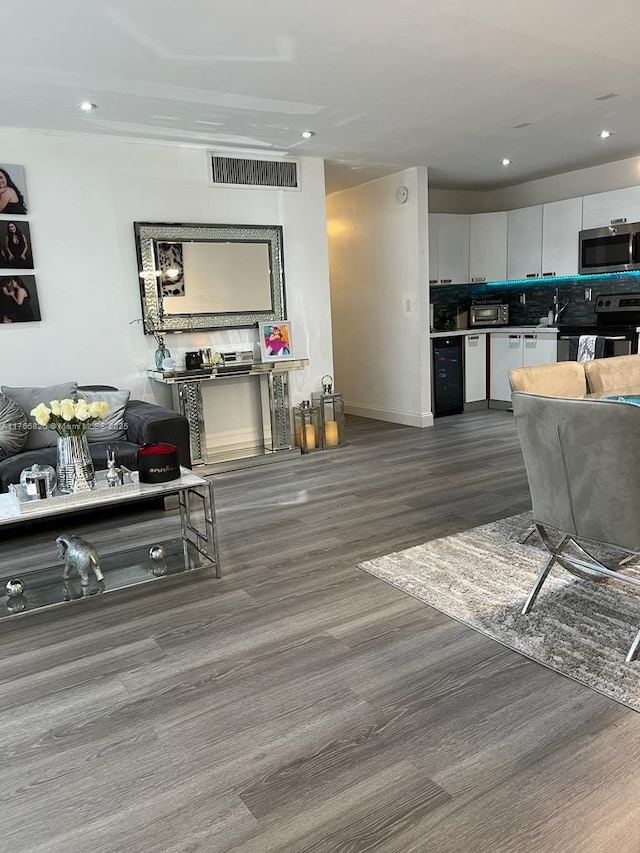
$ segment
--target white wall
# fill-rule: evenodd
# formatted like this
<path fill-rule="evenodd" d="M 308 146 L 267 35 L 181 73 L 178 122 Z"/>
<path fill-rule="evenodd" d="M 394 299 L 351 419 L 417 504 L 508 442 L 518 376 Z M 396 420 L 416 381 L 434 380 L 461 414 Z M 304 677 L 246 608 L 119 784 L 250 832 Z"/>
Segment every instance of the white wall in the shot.
<path fill-rule="evenodd" d="M 153 365 L 154 337 L 145 336 L 138 320 L 141 316 L 133 221 L 253 224 L 283 225 L 287 314 L 293 325 L 295 356 L 310 358 L 309 369 L 290 373 L 292 402 L 296 403 L 320 388 L 323 374 L 333 373 L 323 160 L 311 158 L 301 160 L 301 192 L 208 187 L 206 153 L 198 148 L 82 136 L 83 137 L 0 129 L 1 161 L 25 166 L 36 279 L 42 315 L 41 323 L 0 325 L 0 385 L 48 384 L 72 378 L 86 384 L 102 383 L 130 389 L 134 397 L 169 403 L 169 389 L 147 379 L 145 371 Z M 202 347 L 218 348 L 257 342 L 257 328 L 166 336 L 173 356 Z"/>
<path fill-rule="evenodd" d="M 427 173 L 425 168 L 414 168 L 329 196 L 327 202 L 336 388 L 345 394 L 346 409 L 354 414 L 417 426 L 431 425 L 429 346 L 428 336 L 428 270 Z M 404 204 L 397 204 L 395 193 L 400 184 L 409 188 L 409 200 Z"/>
<path fill-rule="evenodd" d="M 429 190 L 429 212 L 452 213 L 470 213 L 507 210 L 613 190 L 640 184 L 640 156 L 598 166 L 577 170 L 523 183 L 497 190 L 485 192 L 453 190 Z"/>

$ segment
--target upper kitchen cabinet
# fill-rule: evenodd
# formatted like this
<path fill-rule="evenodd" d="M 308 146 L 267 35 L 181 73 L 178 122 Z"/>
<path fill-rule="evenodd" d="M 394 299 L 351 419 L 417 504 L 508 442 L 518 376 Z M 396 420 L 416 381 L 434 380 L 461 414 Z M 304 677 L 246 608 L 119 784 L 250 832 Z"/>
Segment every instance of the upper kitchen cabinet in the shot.
<path fill-rule="evenodd" d="M 578 274 L 578 234 L 582 227 L 582 215 L 583 199 L 579 197 L 546 204 L 543 205 L 542 271 L 542 276 L 569 276 Z"/>
<path fill-rule="evenodd" d="M 613 220 L 622 219 L 628 222 L 640 222 L 640 185 L 591 195 L 583 197 L 583 221 L 582 228 L 587 229 L 605 227 L 611 224 Z"/>
<path fill-rule="evenodd" d="M 429 214 L 429 276 L 431 284 L 464 284 L 469 282 L 469 214 Z"/>
<path fill-rule="evenodd" d="M 507 279 L 512 280 L 540 277 L 542 270 L 542 236 L 543 214 L 542 205 L 528 207 L 508 211 L 508 236 Z"/>
<path fill-rule="evenodd" d="M 501 281 L 506 279 L 507 261 L 507 212 L 493 212 L 492 213 L 472 214 L 469 218 L 470 235 L 469 256 L 469 271 L 471 283 L 487 281 Z"/>

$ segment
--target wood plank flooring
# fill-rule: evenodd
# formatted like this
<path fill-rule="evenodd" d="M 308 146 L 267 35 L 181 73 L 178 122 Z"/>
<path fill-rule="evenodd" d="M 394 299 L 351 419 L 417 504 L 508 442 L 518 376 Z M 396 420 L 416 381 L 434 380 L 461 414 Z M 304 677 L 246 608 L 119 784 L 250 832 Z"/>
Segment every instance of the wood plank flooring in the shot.
<path fill-rule="evenodd" d="M 636 806 L 640 790 L 640 716 L 633 712 L 497 644 L 356 568 L 357 562 L 528 509 L 529 496 L 511 414 L 480 412 L 437 420 L 435 428 L 422 430 L 354 418 L 349 419 L 347 447 L 270 466 L 217 475 L 215 481 L 223 579 L 197 578 L 120 593 L 0 624 L 2 683 L 0 701 L 0 852 L 13 853 L 356 853 L 373 850 L 388 853 L 638 853 L 640 843 Z M 156 538 L 177 527 L 176 511 L 137 510 L 72 519 L 64 532 L 81 533 L 103 549 Z M 4 530 L 0 550 L 0 579 L 23 571 L 54 555 L 53 540 L 61 530 L 35 526 L 30 537 Z"/>

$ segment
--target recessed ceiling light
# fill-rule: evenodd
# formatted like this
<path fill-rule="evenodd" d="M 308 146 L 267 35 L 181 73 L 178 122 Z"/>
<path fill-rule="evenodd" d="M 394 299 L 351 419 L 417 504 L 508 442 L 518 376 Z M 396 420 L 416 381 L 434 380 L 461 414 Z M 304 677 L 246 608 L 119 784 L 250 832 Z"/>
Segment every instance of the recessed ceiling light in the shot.
<path fill-rule="evenodd" d="M 90 112 L 97 109 L 97 104 L 87 101 L 82 101 L 78 106 L 81 111 Z"/>
<path fill-rule="evenodd" d="M 309 139 L 315 136 L 315 132 L 310 130 L 306 130 L 300 133 L 303 139 Z"/>
<path fill-rule="evenodd" d="M 607 130 L 602 130 L 600 134 L 599 135 L 601 139 L 606 139 L 610 137 L 611 136 L 611 132 Z"/>
<path fill-rule="evenodd" d="M 502 164 L 503 166 L 507 166 L 511 164 L 511 160 L 507 158 L 503 158 L 502 160 Z"/>

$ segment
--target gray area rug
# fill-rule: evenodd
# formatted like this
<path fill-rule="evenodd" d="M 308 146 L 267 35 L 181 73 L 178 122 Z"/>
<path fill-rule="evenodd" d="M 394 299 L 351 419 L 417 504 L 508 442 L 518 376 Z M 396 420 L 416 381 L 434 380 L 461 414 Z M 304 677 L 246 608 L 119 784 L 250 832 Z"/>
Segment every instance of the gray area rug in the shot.
<path fill-rule="evenodd" d="M 630 586 L 613 580 L 598 584 L 578 579 L 558 566 L 554 567 L 529 615 L 521 616 L 520 610 L 547 556 L 536 532 L 522 545 L 522 540 L 532 528 L 531 513 L 524 513 L 363 563 L 360 568 L 503 644 L 640 712 L 640 660 L 626 665 L 624 658 L 640 624 L 640 593 Z M 601 549 L 598 557 L 615 569 L 621 552 Z M 640 578 L 639 559 L 623 568 L 626 573 Z"/>

